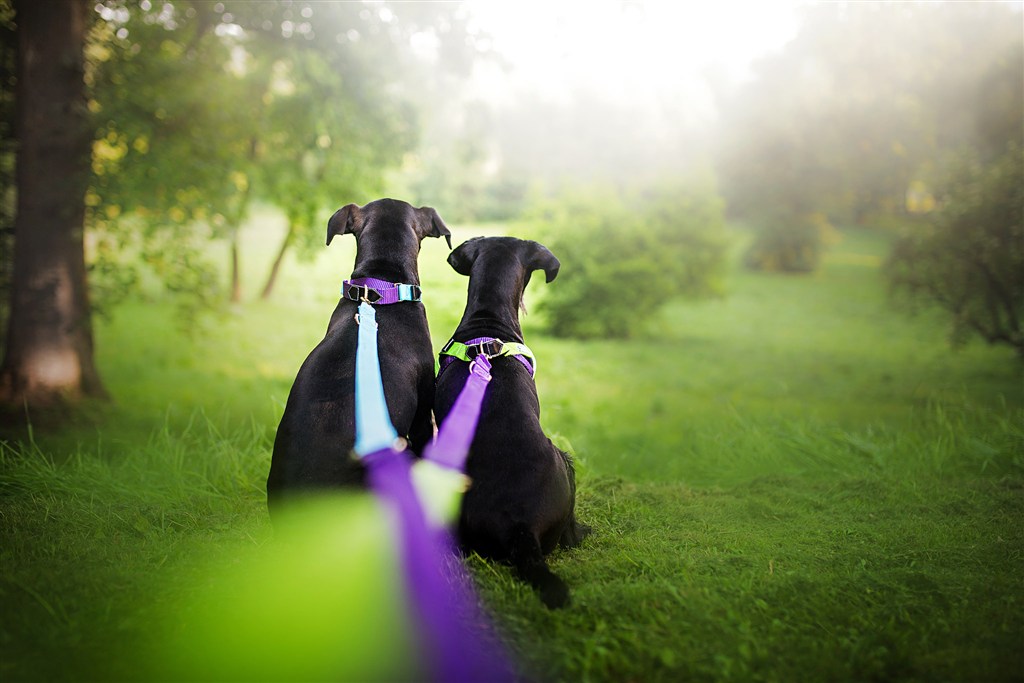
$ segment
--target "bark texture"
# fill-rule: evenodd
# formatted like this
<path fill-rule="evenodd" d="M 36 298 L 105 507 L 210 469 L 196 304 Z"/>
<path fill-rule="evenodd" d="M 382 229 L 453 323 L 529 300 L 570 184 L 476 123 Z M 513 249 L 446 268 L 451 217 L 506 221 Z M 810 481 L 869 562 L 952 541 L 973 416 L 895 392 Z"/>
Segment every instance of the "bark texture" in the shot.
<path fill-rule="evenodd" d="M 96 369 L 84 253 L 84 198 L 89 180 L 92 138 L 84 84 L 84 43 L 91 9 L 85 0 L 62 0 L 58 2 L 16 1 L 18 52 L 16 99 L 17 171 L 17 211 L 15 219 L 14 267 L 5 354 L 0 370 L 0 403 L 41 405 L 64 399 L 75 399 L 85 395 L 106 395 Z"/>

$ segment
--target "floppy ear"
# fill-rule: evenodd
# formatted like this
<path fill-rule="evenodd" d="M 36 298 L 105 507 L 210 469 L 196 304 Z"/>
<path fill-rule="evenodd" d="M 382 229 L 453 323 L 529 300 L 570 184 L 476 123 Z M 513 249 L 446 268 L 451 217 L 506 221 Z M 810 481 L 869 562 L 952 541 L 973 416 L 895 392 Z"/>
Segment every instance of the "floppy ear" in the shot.
<path fill-rule="evenodd" d="M 426 237 L 434 237 L 436 238 L 444 236 L 450 249 L 452 248 L 451 243 L 451 233 L 436 211 L 436 210 L 430 207 L 421 207 L 416 209 L 417 219 L 417 230 L 421 238 Z"/>
<path fill-rule="evenodd" d="M 556 277 L 560 267 L 560 261 L 545 246 L 537 242 L 532 241 L 529 243 L 530 247 L 525 263 L 525 265 L 530 273 L 535 270 L 544 270 L 546 277 L 546 282 L 550 284 Z"/>
<path fill-rule="evenodd" d="M 353 233 L 357 231 L 357 225 L 361 220 L 361 208 L 354 204 L 349 204 L 336 211 L 329 220 L 327 232 L 326 244 L 329 245 L 334 237 L 337 235 Z"/>
<path fill-rule="evenodd" d="M 476 237 L 466 241 L 449 254 L 447 261 L 458 274 L 469 276 L 471 272 L 472 266 L 478 255 L 479 251 L 479 240 L 482 238 Z"/>

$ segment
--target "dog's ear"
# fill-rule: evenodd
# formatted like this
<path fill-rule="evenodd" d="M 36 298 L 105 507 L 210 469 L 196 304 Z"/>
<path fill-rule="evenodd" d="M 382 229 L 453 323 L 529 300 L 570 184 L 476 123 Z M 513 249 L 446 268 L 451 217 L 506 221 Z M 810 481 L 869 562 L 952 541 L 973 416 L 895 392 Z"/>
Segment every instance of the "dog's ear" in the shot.
<path fill-rule="evenodd" d="M 349 204 L 336 211 L 329 220 L 327 232 L 326 244 L 329 246 L 334 236 L 339 235 L 353 233 L 357 231 L 362 218 L 360 207 L 354 204 Z"/>
<path fill-rule="evenodd" d="M 417 223 L 416 227 L 421 239 L 425 237 L 434 237 L 435 239 L 444 236 L 450 250 L 452 248 L 451 241 L 451 233 L 435 209 L 428 207 L 421 207 L 416 209 Z"/>
<path fill-rule="evenodd" d="M 473 265 L 479 253 L 479 237 L 475 237 L 463 243 L 449 254 L 447 261 L 453 268 L 458 273 L 465 276 L 469 276 Z"/>
<path fill-rule="evenodd" d="M 548 248 L 538 242 L 530 241 L 525 265 L 529 273 L 535 270 L 544 270 L 547 284 L 551 282 L 557 277 L 560 266 L 560 262 L 552 253 Z"/>

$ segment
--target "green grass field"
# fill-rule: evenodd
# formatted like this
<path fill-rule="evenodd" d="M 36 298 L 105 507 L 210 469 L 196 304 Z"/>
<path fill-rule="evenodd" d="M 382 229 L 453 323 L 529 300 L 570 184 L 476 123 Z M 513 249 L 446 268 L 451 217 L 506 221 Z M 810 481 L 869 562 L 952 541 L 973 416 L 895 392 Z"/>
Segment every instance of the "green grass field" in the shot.
<path fill-rule="evenodd" d="M 853 232 L 831 251 L 820 274 L 803 278 L 735 271 L 724 300 L 669 304 L 633 342 L 572 342 L 545 337 L 537 314 L 524 319 L 525 337 L 539 357 L 538 383 L 546 431 L 577 456 L 579 517 L 595 529 L 580 549 L 555 554 L 550 564 L 572 587 L 574 605 L 551 612 L 504 567 L 469 558 L 481 593 L 507 643 L 529 677 L 547 681 L 1010 681 L 1024 678 L 1024 370 L 1011 351 L 977 344 L 951 352 L 940 315 L 906 316 L 890 307 L 878 268 L 887 247 L 884 236 Z M 287 677 L 287 669 L 177 669 L 166 662 L 201 658 L 186 644 L 169 656 L 162 649 L 188 622 L 189 606 L 234 589 L 248 558 L 275 552 L 262 494 L 275 429 L 296 369 L 321 336 L 355 252 L 351 240 L 341 240 L 311 264 L 288 260 L 274 301 L 248 304 L 182 334 L 170 307 L 158 300 L 127 304 L 98 329 L 99 366 L 115 403 L 90 407 L 67 428 L 51 432 L 44 421 L 0 449 L 0 681 L 93 680 L 207 677 Z M 409 649 L 382 586 L 394 577 L 350 568 L 338 574 L 351 580 L 332 598 L 351 609 L 325 615 L 321 633 L 351 634 L 352 621 L 367 618 L 364 635 L 389 634 L 396 642 L 356 651 L 382 661 Z M 447 267 L 443 242 L 425 242 L 419 263 L 436 348 L 443 343 L 461 316 L 467 282 Z M 265 215 L 247 231 L 244 258 L 250 295 L 279 237 Z M 228 604 L 226 622 L 257 641 L 266 613 Z M 358 495 L 344 518 L 380 531 L 379 511 Z M 493 227 L 453 229 L 455 243 L 475 234 L 498 234 Z M 389 555 L 377 543 L 365 556 L 386 568 Z M 547 285 L 535 278 L 526 297 L 531 309 Z M 375 673 L 386 680 L 409 670 L 384 667 Z M 238 600 L 263 593 L 258 580 Z M 572 277 L 572 263 L 564 260 L 560 278 Z M 343 669 L 361 680 L 374 671 Z"/>

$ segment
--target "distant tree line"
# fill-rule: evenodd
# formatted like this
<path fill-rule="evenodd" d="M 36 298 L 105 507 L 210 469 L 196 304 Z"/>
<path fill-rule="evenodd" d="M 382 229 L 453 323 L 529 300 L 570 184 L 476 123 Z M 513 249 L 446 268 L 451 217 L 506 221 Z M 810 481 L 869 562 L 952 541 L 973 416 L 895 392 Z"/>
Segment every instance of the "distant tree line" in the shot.
<path fill-rule="evenodd" d="M 823 3 L 804 8 L 799 32 L 785 47 L 755 63 L 751 78 L 737 84 L 707 73 L 720 115 L 712 144 L 699 142 L 683 122 L 669 135 L 651 135 L 638 120 L 622 121 L 614 105 L 585 98 L 565 107 L 543 104 L 546 135 L 518 124 L 505 128 L 501 154 L 509 163 L 493 181 L 493 193 L 516 187 L 517 171 L 535 158 L 546 184 L 539 205 L 547 208 L 552 193 L 573 207 L 572 215 L 552 213 L 565 235 L 561 248 L 579 255 L 592 278 L 551 292 L 552 330 L 560 334 L 622 336 L 613 322 L 601 293 L 618 258 L 635 253 L 648 261 L 650 275 L 667 271 L 654 265 L 665 250 L 632 248 L 615 239 L 615 225 L 629 225 L 643 207 L 621 214 L 619 197 L 637 186 L 657 187 L 654 177 L 672 175 L 705 153 L 713 162 L 729 219 L 748 228 L 753 236 L 744 261 L 752 269 L 796 273 L 813 272 L 838 230 L 871 227 L 892 230 L 898 240 L 884 272 L 901 298 L 917 306 L 937 304 L 951 312 L 951 339 L 959 343 L 974 335 L 1024 351 L 1024 227 L 1021 220 L 1020 172 L 1024 112 L 1024 38 L 1020 6 L 993 3 Z M 680 189 L 671 215 L 649 233 L 695 235 L 690 192 Z M 574 191 L 560 196 L 557 189 L 567 178 L 595 184 L 589 209 Z M 701 214 L 705 237 L 713 244 L 720 223 Z M 585 223 L 605 237 L 579 241 Z M 524 115 L 513 108 L 504 118 Z M 693 274 L 717 271 L 693 267 Z M 521 201 L 530 203 L 520 183 Z"/>
<path fill-rule="evenodd" d="M 755 237 L 745 259 L 751 268 L 802 272 L 816 269 L 832 226 L 894 227 L 901 234 L 885 270 L 895 291 L 916 304 L 937 304 L 952 313 L 951 339 L 960 343 L 973 334 L 1024 353 L 1024 235 L 1021 168 L 1024 127 L 1024 38 L 1020 6 L 995 3 L 830 3 L 807 7 L 799 33 L 782 51 L 757 63 L 754 80 L 720 98 L 722 116 L 717 165 L 731 216 L 752 227 Z"/>
<path fill-rule="evenodd" d="M 1019 9 L 996 3 L 827 3 L 806 8 L 799 33 L 781 52 L 758 61 L 752 81 L 719 97 L 722 116 L 717 164 L 731 215 L 749 224 L 758 235 L 747 259 L 752 267 L 788 271 L 814 270 L 821 252 L 822 238 L 830 226 L 897 225 L 931 210 L 939 179 L 950 156 L 971 148 L 990 158 L 1020 140 L 1022 116 L 1022 18 Z"/>

